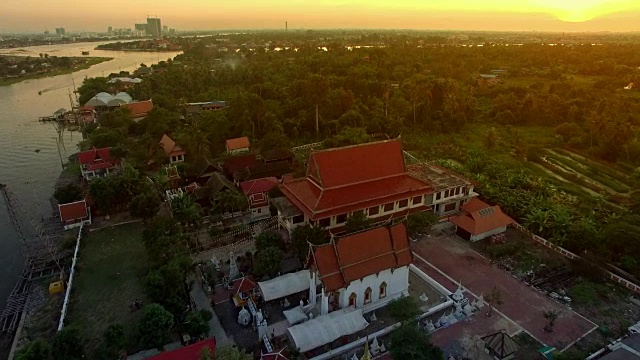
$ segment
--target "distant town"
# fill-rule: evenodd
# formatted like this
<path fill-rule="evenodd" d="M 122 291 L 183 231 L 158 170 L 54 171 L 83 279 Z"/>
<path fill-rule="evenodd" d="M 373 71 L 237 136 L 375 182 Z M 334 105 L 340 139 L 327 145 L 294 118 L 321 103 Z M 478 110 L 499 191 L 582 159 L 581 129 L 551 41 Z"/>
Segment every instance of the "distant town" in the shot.
<path fill-rule="evenodd" d="M 16 359 L 286 360 L 313 359 L 385 360 L 632 359 L 640 352 L 640 88 L 640 36 L 625 34 L 485 33 L 394 31 L 290 30 L 218 33 L 208 36 L 181 36 L 153 17 L 129 30 L 109 28 L 103 35 L 114 40 L 98 49 L 140 51 L 182 50 L 179 56 L 84 80 L 71 97 L 72 104 L 39 119 L 60 133 L 78 133 L 76 154 L 58 159 L 64 164 L 51 199 L 52 214 L 31 238 L 21 226 L 20 205 L 9 185 L 0 187 L 10 209 L 11 222 L 24 235 L 27 265 L 0 318 L 0 329 L 12 339 L 10 347 Z"/>

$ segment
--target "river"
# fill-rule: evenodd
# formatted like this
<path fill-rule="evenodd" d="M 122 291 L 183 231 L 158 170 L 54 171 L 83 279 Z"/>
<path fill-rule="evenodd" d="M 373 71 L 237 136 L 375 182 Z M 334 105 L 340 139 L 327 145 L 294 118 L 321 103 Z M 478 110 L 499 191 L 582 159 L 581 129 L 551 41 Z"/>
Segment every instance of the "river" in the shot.
<path fill-rule="evenodd" d="M 81 56 L 81 51 L 90 51 L 90 56 L 111 57 L 115 59 L 70 74 L 38 79 L 28 80 L 7 86 L 0 86 L 0 183 L 8 184 L 9 188 L 34 217 L 50 214 L 49 198 L 52 194 L 55 182 L 61 170 L 61 164 L 56 141 L 57 134 L 52 124 L 38 123 L 38 117 L 50 115 L 60 108 L 70 109 L 69 91 L 73 92 L 73 82 L 79 87 L 85 77 L 107 76 L 111 73 L 122 71 L 133 71 L 141 62 L 148 65 L 177 56 L 178 52 L 124 52 L 93 50 L 99 43 L 80 43 L 74 44 L 51 45 L 9 49 L 0 49 L 0 55 L 39 56 L 40 52 L 56 56 Z M 5 301 L 21 273 L 23 264 L 20 243 L 16 234 L 9 221 L 5 200 L 0 196 L 0 312 L 4 307 Z M 77 142 L 82 139 L 79 132 L 65 132 L 60 150 L 63 159 L 77 151 Z M 38 91 L 44 91 L 39 96 Z"/>

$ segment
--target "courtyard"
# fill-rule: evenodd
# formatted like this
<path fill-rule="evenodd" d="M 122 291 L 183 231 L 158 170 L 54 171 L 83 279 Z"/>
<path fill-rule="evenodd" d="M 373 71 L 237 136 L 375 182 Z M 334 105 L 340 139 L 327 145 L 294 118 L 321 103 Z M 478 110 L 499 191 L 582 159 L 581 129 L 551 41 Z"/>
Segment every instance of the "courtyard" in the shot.
<path fill-rule="evenodd" d="M 567 307 L 554 301 L 538 291 L 517 280 L 508 273 L 493 265 L 490 261 L 473 250 L 466 242 L 454 235 L 448 235 L 443 233 L 436 236 L 424 237 L 411 245 L 415 255 L 414 262 L 420 269 L 453 292 L 459 282 L 467 291 L 467 297 L 484 295 L 485 299 L 495 286 L 500 292 L 503 304 L 496 307 L 496 313 L 505 319 L 488 321 L 474 319 L 470 321 L 480 321 L 478 332 L 484 327 L 488 328 L 484 334 L 492 333 L 490 328 L 506 328 L 510 335 L 518 333 L 518 326 L 542 344 L 553 346 L 560 350 L 570 346 L 597 327 L 595 324 Z M 542 314 L 550 310 L 557 311 L 559 315 L 555 323 L 553 334 L 547 332 L 543 329 L 548 322 Z M 441 336 L 446 335 L 435 333 L 434 342 Z"/>

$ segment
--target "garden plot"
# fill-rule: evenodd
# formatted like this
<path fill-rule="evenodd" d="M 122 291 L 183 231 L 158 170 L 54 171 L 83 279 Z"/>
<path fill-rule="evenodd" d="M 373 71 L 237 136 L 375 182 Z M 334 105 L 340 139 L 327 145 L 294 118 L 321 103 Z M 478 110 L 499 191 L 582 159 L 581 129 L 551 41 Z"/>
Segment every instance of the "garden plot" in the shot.
<path fill-rule="evenodd" d="M 547 149 L 547 160 L 550 161 L 561 169 L 595 185 L 611 193 L 622 195 L 629 193 L 630 187 L 627 178 L 625 174 L 613 168 L 601 164 L 576 154 L 563 150 L 555 150 Z"/>

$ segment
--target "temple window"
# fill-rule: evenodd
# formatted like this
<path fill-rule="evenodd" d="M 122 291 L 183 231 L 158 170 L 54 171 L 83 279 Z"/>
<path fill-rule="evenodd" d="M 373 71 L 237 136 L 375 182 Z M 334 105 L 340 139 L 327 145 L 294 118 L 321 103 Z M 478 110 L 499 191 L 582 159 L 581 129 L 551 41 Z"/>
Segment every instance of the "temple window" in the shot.
<path fill-rule="evenodd" d="M 364 303 L 367 304 L 371 302 L 372 289 L 369 287 L 365 290 L 365 294 Z"/>
<path fill-rule="evenodd" d="M 336 223 L 339 224 L 345 223 L 347 220 L 347 214 L 341 214 L 336 217 Z"/>
<path fill-rule="evenodd" d="M 326 227 L 330 226 L 330 218 L 323 218 L 318 221 L 319 226 L 322 227 Z"/>
<path fill-rule="evenodd" d="M 416 196 L 418 197 L 414 197 L 412 201 L 413 205 L 416 205 L 421 203 L 422 201 L 422 196 Z"/>
<path fill-rule="evenodd" d="M 394 210 L 394 203 L 388 203 L 384 205 L 384 212 L 389 212 Z"/>
<path fill-rule="evenodd" d="M 405 200 L 401 200 L 398 202 L 399 208 L 404 208 L 408 206 L 408 199 L 403 199 Z"/>
<path fill-rule="evenodd" d="M 369 216 L 373 216 L 378 214 L 379 212 L 379 206 L 374 206 L 376 207 L 370 207 L 369 210 Z"/>
<path fill-rule="evenodd" d="M 386 282 L 384 282 L 380 285 L 379 292 L 379 298 L 383 298 L 386 297 L 387 293 L 387 286 Z"/>
<path fill-rule="evenodd" d="M 355 293 L 352 293 L 349 298 L 349 306 L 356 306 L 356 302 L 357 296 Z"/>

